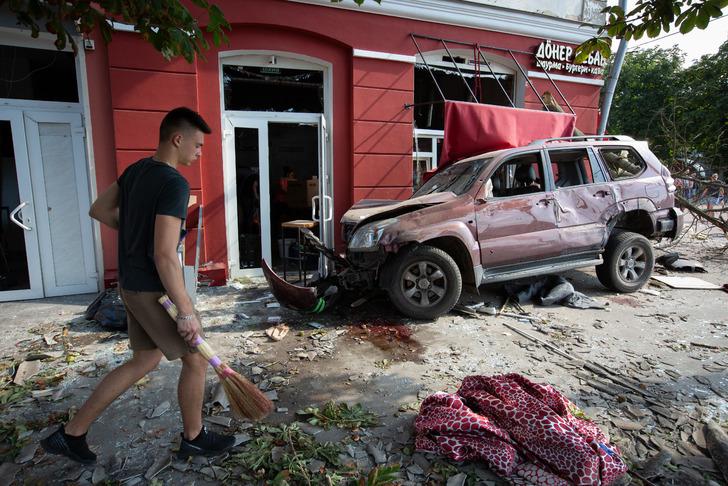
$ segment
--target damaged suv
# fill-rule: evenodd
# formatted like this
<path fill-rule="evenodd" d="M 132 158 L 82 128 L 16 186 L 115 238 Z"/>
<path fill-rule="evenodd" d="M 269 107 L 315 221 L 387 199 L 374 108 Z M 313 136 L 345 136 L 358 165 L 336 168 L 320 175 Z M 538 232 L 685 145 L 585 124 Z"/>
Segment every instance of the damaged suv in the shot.
<path fill-rule="evenodd" d="M 336 284 L 346 289 L 383 288 L 400 312 L 413 318 L 432 319 L 449 311 L 458 302 L 462 288 L 594 266 L 600 283 L 618 292 L 635 292 L 650 279 L 655 259 L 650 239 L 675 238 L 682 226 L 682 212 L 674 206 L 675 187 L 669 172 L 645 144 L 626 137 L 608 136 L 542 140 L 523 147 L 487 153 L 463 160 L 438 171 L 405 202 L 363 200 L 352 207 L 341 219 L 343 238 L 347 246 L 346 259 L 328 252 L 337 262 Z"/>

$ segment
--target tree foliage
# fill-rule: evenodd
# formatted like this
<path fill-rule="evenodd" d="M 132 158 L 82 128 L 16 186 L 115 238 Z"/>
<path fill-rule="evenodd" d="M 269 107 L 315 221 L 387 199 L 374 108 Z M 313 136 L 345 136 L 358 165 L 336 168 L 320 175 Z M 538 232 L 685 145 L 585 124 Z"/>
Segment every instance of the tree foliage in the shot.
<path fill-rule="evenodd" d="M 609 132 L 631 135 L 636 138 L 648 140 L 653 151 L 663 160 L 669 163 L 678 159 L 699 158 L 717 169 L 728 164 L 728 40 L 720 48 L 717 54 L 704 56 L 690 67 L 683 68 L 684 55 L 678 48 L 664 49 L 655 48 L 627 53 L 615 94 L 608 127 Z"/>
<path fill-rule="evenodd" d="M 46 31 L 56 36 L 55 44 L 58 49 L 63 49 L 70 43 L 75 52 L 77 48 L 74 38 L 75 32 L 88 33 L 98 28 L 106 42 L 111 41 L 113 30 L 112 22 L 120 22 L 133 25 L 143 38 L 150 43 L 166 58 L 181 56 L 190 62 L 210 46 L 204 33 L 210 33 L 215 46 L 227 41 L 226 30 L 230 30 L 230 26 L 219 7 L 204 0 L 190 0 L 191 4 L 200 9 L 208 18 L 204 32 L 200 27 L 198 20 L 180 0 L 71 0 L 0 0 L 0 5 L 6 4 L 10 11 L 15 14 L 19 25 L 29 29 L 32 37 L 37 38 L 41 31 Z"/>
<path fill-rule="evenodd" d="M 710 21 L 721 17 L 724 9 L 728 6 L 728 0 L 637 0 L 634 7 L 630 10 L 625 11 L 620 6 L 610 6 L 603 9 L 602 13 L 606 14 L 606 23 L 599 28 L 597 36 L 586 41 L 577 48 L 575 62 L 579 63 L 584 61 L 591 52 L 598 51 L 607 59 L 611 54 L 612 39 L 637 40 L 645 36 L 654 38 L 675 28 L 679 29 L 679 33 L 686 34 L 695 28 L 704 29 L 709 25 Z"/>
<path fill-rule="evenodd" d="M 226 33 L 231 27 L 220 8 L 206 0 L 190 0 L 186 1 L 208 18 L 204 24 L 180 0 L 0 0 L 0 7 L 5 5 L 16 17 L 18 25 L 30 29 L 32 37 L 37 38 L 42 30 L 56 36 L 55 45 L 60 50 L 70 43 L 75 53 L 78 48 L 73 36 L 78 32 L 85 34 L 98 29 L 107 43 L 111 41 L 113 33 L 112 21 L 133 25 L 136 31 L 167 59 L 182 56 L 189 62 L 193 61 L 196 55 L 201 55 L 210 47 L 205 34 L 209 34 L 215 46 L 228 41 Z M 360 5 L 366 0 L 353 0 Z M 371 0 L 380 4 L 382 0 Z M 337 3 L 344 0 L 331 0 Z M 204 32 L 200 25 L 205 25 Z"/>

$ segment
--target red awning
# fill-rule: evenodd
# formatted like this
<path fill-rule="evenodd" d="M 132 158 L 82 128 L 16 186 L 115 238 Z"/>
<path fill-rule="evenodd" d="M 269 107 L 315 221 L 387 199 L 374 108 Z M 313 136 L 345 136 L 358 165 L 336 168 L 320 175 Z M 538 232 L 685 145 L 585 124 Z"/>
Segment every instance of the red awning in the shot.
<path fill-rule="evenodd" d="M 576 120 L 575 115 L 571 114 L 515 108 L 493 105 L 447 101 L 445 105 L 445 133 L 441 155 L 438 165 L 438 170 L 458 160 L 491 151 L 524 146 L 537 139 L 572 136 Z"/>

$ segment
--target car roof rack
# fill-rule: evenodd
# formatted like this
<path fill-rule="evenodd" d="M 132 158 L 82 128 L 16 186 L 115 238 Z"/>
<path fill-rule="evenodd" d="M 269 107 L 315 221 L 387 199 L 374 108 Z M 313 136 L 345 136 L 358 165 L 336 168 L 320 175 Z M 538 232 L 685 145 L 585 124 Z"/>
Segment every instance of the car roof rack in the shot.
<path fill-rule="evenodd" d="M 581 135 L 583 136 L 561 137 L 534 140 L 530 145 L 541 145 L 553 142 L 567 142 L 590 141 L 635 141 L 632 137 L 624 135 Z"/>

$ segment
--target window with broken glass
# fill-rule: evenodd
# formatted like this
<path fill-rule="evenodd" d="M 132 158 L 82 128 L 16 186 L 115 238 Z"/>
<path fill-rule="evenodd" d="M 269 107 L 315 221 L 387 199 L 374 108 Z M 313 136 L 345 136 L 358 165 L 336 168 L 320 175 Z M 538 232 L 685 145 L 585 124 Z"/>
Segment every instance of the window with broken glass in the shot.
<path fill-rule="evenodd" d="M 425 62 L 419 62 L 415 65 L 414 82 L 414 105 L 413 166 L 413 186 L 415 190 L 422 182 L 422 173 L 436 169 L 444 135 L 444 105 L 438 86 L 447 100 L 456 101 L 476 102 L 471 93 L 475 94 L 479 103 L 512 106 L 508 98 L 516 99 L 516 77 L 514 72 L 504 66 L 491 62 L 492 74 L 482 61 L 480 67 L 476 67 L 473 56 L 466 56 L 433 54 L 425 56 Z"/>
<path fill-rule="evenodd" d="M 270 66 L 263 67 L 230 65 L 223 65 L 223 85 L 225 110 L 303 113 L 323 113 L 324 102 L 323 83 L 323 72 L 318 70 L 293 69 Z M 283 87 L 287 89 L 277 89 Z"/>

